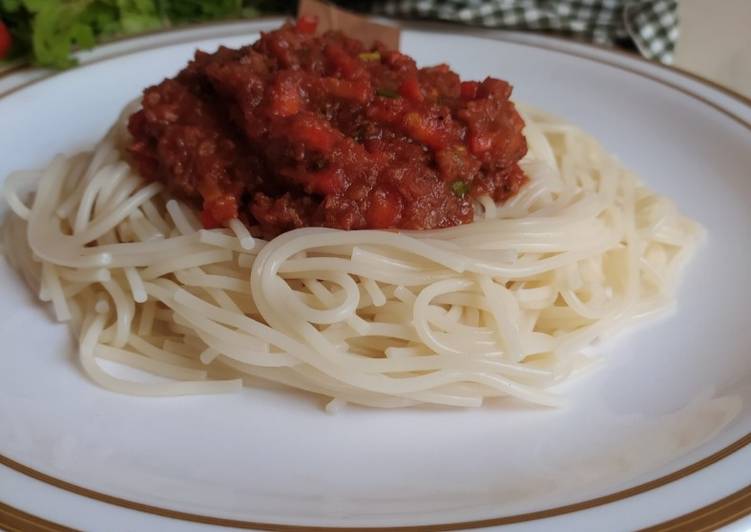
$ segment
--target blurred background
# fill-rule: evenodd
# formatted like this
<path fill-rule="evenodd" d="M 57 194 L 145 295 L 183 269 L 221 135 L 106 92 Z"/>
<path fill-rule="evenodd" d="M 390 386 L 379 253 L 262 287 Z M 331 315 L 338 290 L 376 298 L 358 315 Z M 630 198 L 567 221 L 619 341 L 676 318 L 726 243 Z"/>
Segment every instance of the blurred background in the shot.
<path fill-rule="evenodd" d="M 341 6 L 351 10 L 402 19 L 436 20 L 464 25 L 541 32 L 617 48 L 699 75 L 747 97 L 751 94 L 751 0 L 360 0 L 336 2 Z M 0 73 L 30 64 L 53 69 L 63 69 L 76 65 L 75 51 L 126 36 L 200 23 L 274 15 L 295 15 L 297 1 L 245 0 L 0 0 Z"/>
<path fill-rule="evenodd" d="M 726 86 L 746 96 L 751 98 L 751 0 L 683 0 L 678 4 L 681 23 L 681 34 L 676 49 L 675 66 L 702 76 Z"/>

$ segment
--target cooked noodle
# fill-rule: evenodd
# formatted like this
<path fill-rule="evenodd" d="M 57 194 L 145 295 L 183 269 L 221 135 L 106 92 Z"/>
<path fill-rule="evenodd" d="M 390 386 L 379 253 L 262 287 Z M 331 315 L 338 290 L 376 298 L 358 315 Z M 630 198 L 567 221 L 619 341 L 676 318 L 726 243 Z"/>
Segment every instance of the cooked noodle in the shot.
<path fill-rule="evenodd" d="M 235 391 L 247 375 L 332 397 L 331 411 L 347 402 L 380 407 L 398 407 L 422 403 L 479 407 L 485 398 L 509 396 L 544 405 L 557 405 L 558 398 L 546 389 L 593 361 L 582 352 L 594 341 L 672 305 L 680 270 L 692 253 L 702 232 L 698 225 L 682 216 L 670 200 L 652 193 L 602 149 L 594 139 L 572 126 L 538 111 L 524 111 L 530 153 L 521 163 L 531 182 L 502 206 L 482 197 L 474 208 L 479 217 L 473 224 L 420 232 L 310 228 L 291 231 L 268 242 L 256 238 L 236 219 L 226 229 L 202 230 L 191 209 L 166 195 L 160 183 L 146 183 L 131 171 L 120 151 L 127 140 L 123 117 L 92 153 L 58 157 L 44 170 L 18 172 L 7 179 L 3 190 L 11 211 L 2 227 L 7 257 L 44 301 L 50 301 L 58 321 L 68 321 L 79 338 L 80 361 L 87 374 L 101 386 L 118 392 L 142 395 L 196 394 Z M 168 378 L 163 382 L 125 380 L 103 370 L 99 358 Z M 23 193 L 34 184 L 34 194 Z"/>

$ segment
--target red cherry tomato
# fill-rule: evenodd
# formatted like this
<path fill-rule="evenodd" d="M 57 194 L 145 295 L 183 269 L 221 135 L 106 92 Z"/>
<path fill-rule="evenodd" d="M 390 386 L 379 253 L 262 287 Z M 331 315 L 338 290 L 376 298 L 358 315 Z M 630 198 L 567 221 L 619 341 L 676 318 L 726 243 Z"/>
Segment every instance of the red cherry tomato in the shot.
<path fill-rule="evenodd" d="M 9 31 L 5 25 L 1 20 L 0 22 L 0 60 L 5 58 L 8 54 L 10 50 L 11 46 L 11 36 Z"/>

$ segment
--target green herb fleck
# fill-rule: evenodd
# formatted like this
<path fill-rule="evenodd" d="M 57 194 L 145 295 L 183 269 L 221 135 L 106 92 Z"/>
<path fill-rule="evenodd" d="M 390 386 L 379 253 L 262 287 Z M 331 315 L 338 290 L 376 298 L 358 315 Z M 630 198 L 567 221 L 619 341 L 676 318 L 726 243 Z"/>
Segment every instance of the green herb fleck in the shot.
<path fill-rule="evenodd" d="M 469 193 L 469 185 L 465 182 L 461 180 L 456 181 L 452 182 L 451 187 L 454 194 L 458 197 L 462 198 Z"/>
<path fill-rule="evenodd" d="M 383 88 L 380 88 L 376 89 L 376 94 L 381 97 L 394 99 L 399 97 L 399 93 L 396 91 L 391 89 Z"/>
<path fill-rule="evenodd" d="M 380 61 L 381 57 L 380 53 L 378 51 L 374 51 L 372 52 L 368 52 L 360 53 L 358 56 L 361 60 L 366 61 Z"/>

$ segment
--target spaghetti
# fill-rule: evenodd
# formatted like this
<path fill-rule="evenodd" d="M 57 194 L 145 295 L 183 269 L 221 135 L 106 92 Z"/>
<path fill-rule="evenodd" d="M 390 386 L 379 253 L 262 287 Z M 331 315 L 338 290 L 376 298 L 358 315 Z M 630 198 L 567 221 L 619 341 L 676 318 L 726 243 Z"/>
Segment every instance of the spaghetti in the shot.
<path fill-rule="evenodd" d="M 94 382 L 113 391 L 141 395 L 176 395 L 237 391 L 246 379 L 258 378 L 330 397 L 332 408 L 345 402 L 381 407 L 400 407 L 423 403 L 477 407 L 487 398 L 510 396 L 537 404 L 555 405 L 559 399 L 547 389 L 590 364 L 594 357 L 583 354 L 594 341 L 672 305 L 679 274 L 701 238 L 702 228 L 680 214 L 671 200 L 654 194 L 603 150 L 594 139 L 573 126 L 538 111 L 523 108 L 529 152 L 520 164 L 531 181 L 515 196 L 499 206 L 487 197 L 476 202 L 474 223 L 443 229 L 416 231 L 297 229 L 267 241 L 255 238 L 239 220 L 222 229 L 203 230 L 193 210 L 168 196 L 160 183 L 146 181 L 132 172 L 122 153 L 129 140 L 125 125 L 128 109 L 94 152 L 58 157 L 44 170 L 19 172 L 6 179 L 4 193 L 11 210 L 2 226 L 6 257 L 44 301 L 49 301 L 58 320 L 69 322 L 78 337 L 81 365 Z M 104 370 L 99 361 L 107 360 L 163 377 L 159 382 L 124 379 Z M 26 197 L 24 190 L 33 181 L 36 190 Z"/>

